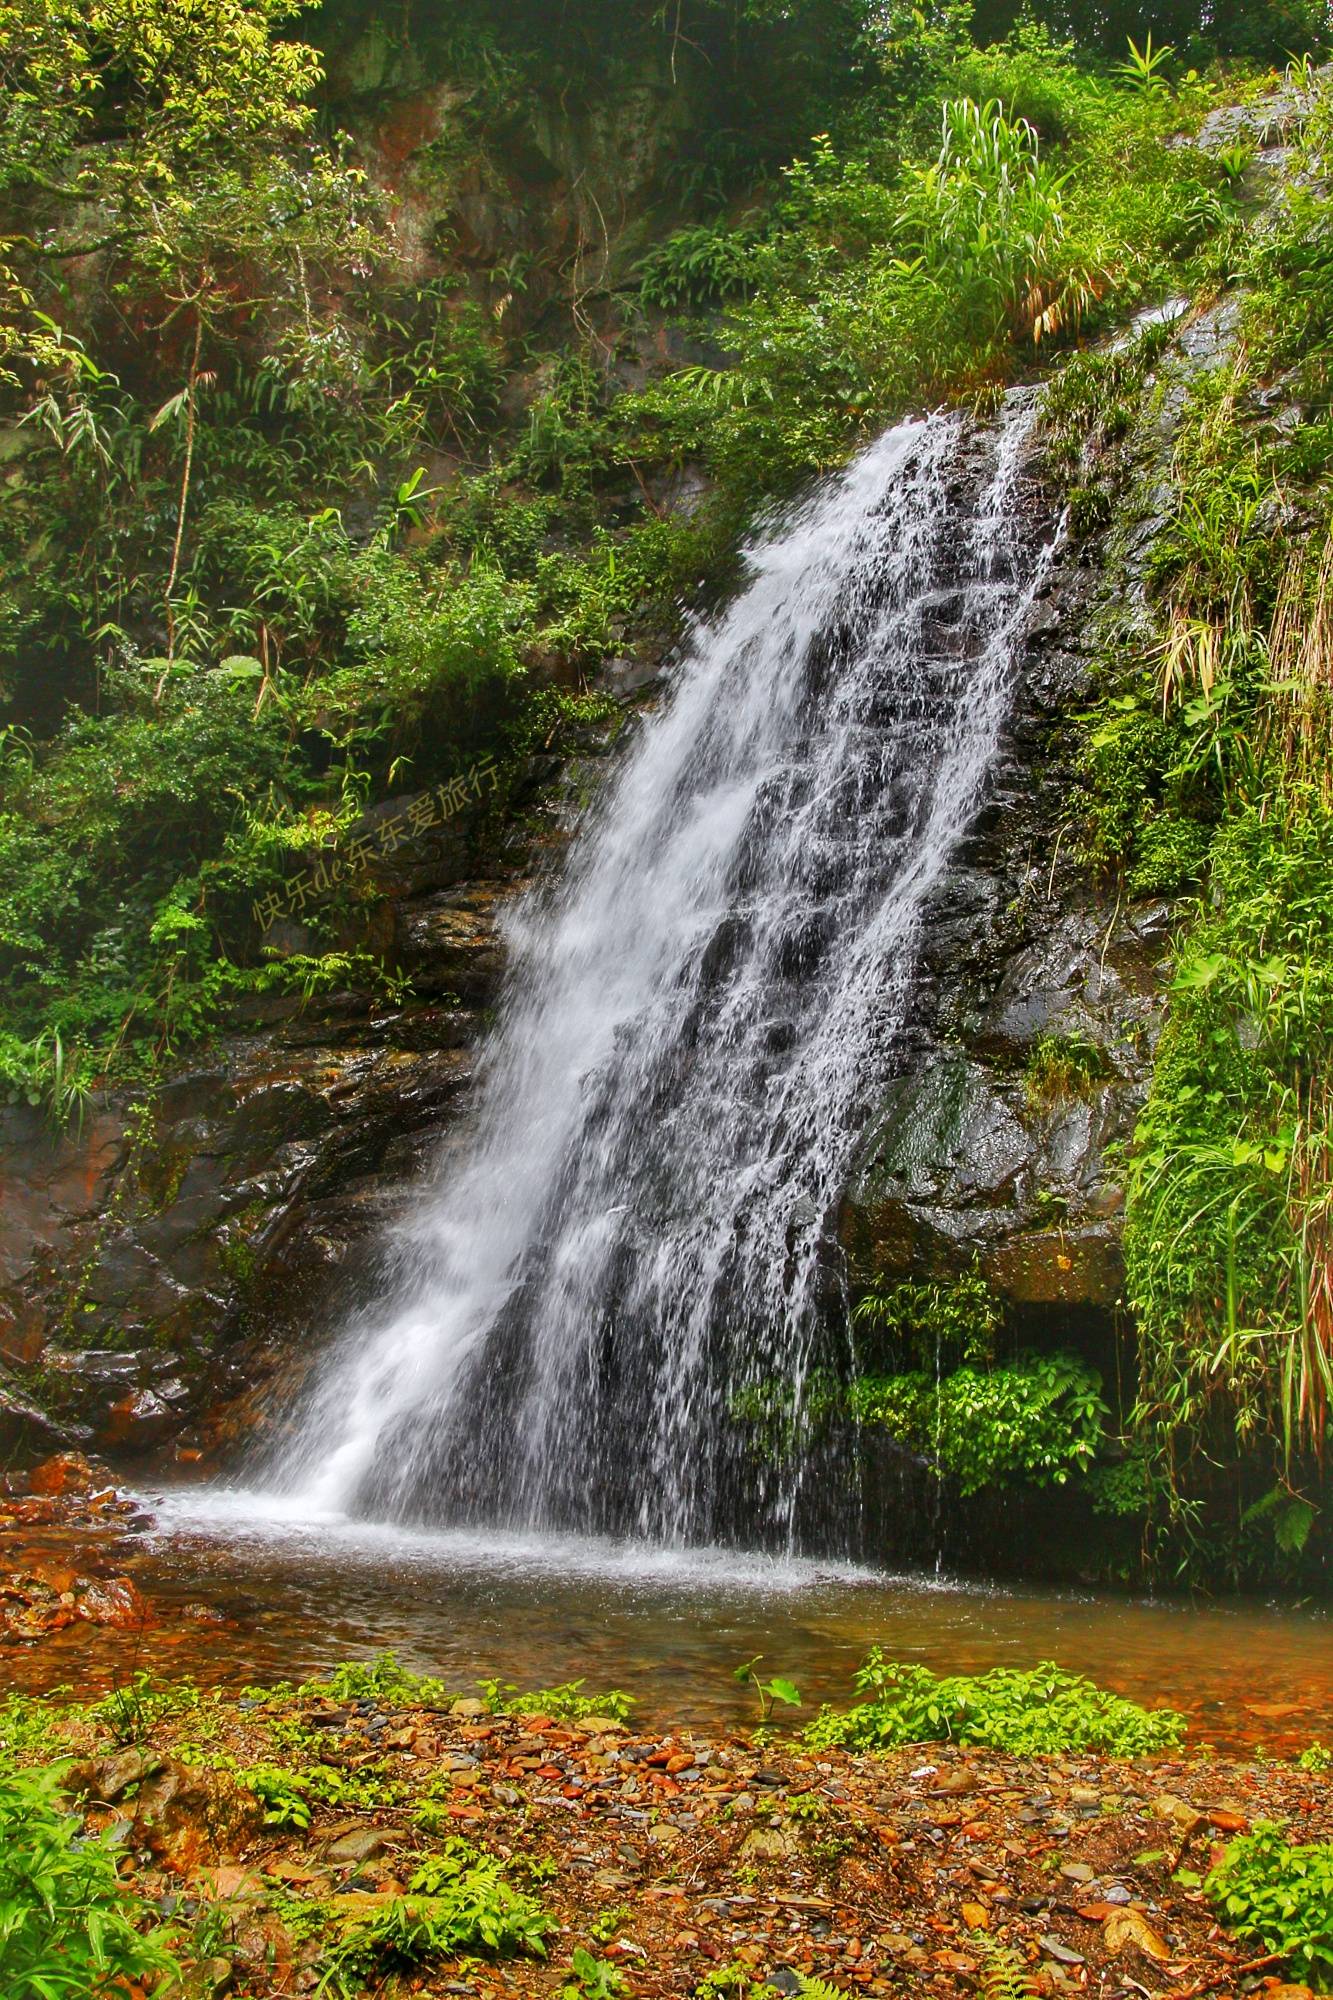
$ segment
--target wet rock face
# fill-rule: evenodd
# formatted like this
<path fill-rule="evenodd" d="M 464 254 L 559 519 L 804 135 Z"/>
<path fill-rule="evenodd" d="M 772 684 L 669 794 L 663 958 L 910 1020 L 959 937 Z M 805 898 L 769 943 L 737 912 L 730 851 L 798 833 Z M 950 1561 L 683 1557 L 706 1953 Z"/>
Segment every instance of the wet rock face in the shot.
<path fill-rule="evenodd" d="M 463 1039 L 476 1025 L 476 1012 L 427 1006 L 300 1016 L 270 1032 L 220 1044 L 211 1063 L 173 1080 L 146 1119 L 108 1110 L 83 1137 L 55 1141 L 34 1116 L 10 1111 L 0 1119 L 0 1172 L 23 1196 L 0 1207 L 0 1434 L 36 1448 L 60 1434 L 119 1455 L 158 1449 L 263 1364 L 257 1348 L 337 1310 L 367 1280 L 371 1249 L 388 1214 L 429 1158 L 430 1139 L 465 1093 L 473 1058 Z"/>
<path fill-rule="evenodd" d="M 1021 1340 L 1059 1340 L 1105 1360 L 1123 1284 L 1120 1189 L 1115 1149 L 1130 1136 L 1146 1092 L 1162 1016 L 1176 910 L 1169 902 L 1128 899 L 1118 883 L 1099 885 L 1079 858 L 1081 714 L 1096 696 L 1094 665 L 1100 648 L 1153 643 L 1145 587 L 1148 559 L 1161 528 L 1176 430 L 1193 382 L 1230 362 L 1240 335 L 1241 303 L 1232 295 L 1203 312 L 1172 316 L 1173 336 L 1146 377 L 1139 415 L 1123 449 L 1112 525 L 1089 543 L 1059 547 L 1030 617 L 1006 734 L 987 802 L 927 915 L 922 963 L 910 1033 L 890 1058 L 894 1078 L 873 1111 L 840 1219 L 853 1278 L 946 1278 L 976 1264 L 1007 1305 L 1010 1330 Z M 1282 101 L 1275 124 L 1262 115 L 1260 187 L 1280 188 L 1281 138 L 1302 107 Z M 1024 502 L 1056 518 L 1037 460 Z M 1062 1073 L 1048 1058 L 1062 1048 L 1075 1056 Z M 1223 125 L 1203 143 L 1225 143 Z"/>
<path fill-rule="evenodd" d="M 1091 656 L 1109 582 L 1073 549 L 1062 551 L 1031 621 L 1005 742 L 987 806 L 941 887 L 926 926 L 922 969 L 909 1036 L 893 1060 L 897 1072 L 868 1126 L 840 1222 L 854 1278 L 949 1278 L 976 1262 L 1008 1307 L 1011 1326 L 1020 1339 L 1056 1338 L 1101 1348 L 1121 1291 L 1120 1190 L 1106 1151 L 1130 1135 L 1146 1085 L 1159 1024 L 1171 911 L 1165 904 L 1122 904 L 1113 888 L 1102 894 L 1070 853 L 1077 788 L 1072 717 L 1089 700 Z M 1076 1075 L 1047 1078 L 1040 1051 L 1076 1049 Z"/>
<path fill-rule="evenodd" d="M 80 1130 L 59 1138 L 27 1107 L 0 1111 L 0 1449 L 9 1463 L 33 1462 L 61 1444 L 96 1448 L 124 1461 L 152 1454 L 191 1462 L 236 1439 L 253 1419 L 252 1393 L 280 1366 L 297 1376 L 349 1309 L 374 1292 L 388 1222 L 414 1198 L 449 1128 L 466 1106 L 477 1042 L 503 978 L 502 910 L 535 867 L 564 843 L 558 800 L 527 850 L 500 860 L 454 835 L 451 854 L 406 844 L 384 865 L 370 916 L 384 960 L 410 983 L 400 1003 L 356 992 L 255 1003 L 249 1025 L 196 1054 L 143 1103 L 128 1095 L 96 1107 Z M 309 949 L 304 932 L 289 945 Z"/>

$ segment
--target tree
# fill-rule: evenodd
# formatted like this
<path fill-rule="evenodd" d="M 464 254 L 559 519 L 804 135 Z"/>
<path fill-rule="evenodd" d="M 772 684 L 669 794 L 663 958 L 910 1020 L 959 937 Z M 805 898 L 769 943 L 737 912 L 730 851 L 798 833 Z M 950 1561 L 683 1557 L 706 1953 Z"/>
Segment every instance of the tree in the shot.
<path fill-rule="evenodd" d="M 1069 37 L 1083 47 L 1114 55 L 1123 54 L 1129 36 L 1141 43 L 1150 31 L 1156 43 L 1171 42 L 1181 51 L 1199 43 L 1220 53 L 1281 62 L 1288 53 L 1327 48 L 1330 37 L 1329 9 L 1324 0 L 1202 0 L 1154 0 L 1146 7 L 1133 0 L 1016 0 L 975 0 L 974 32 L 981 43 L 1002 39 L 1021 17 L 1038 20 L 1059 37 Z"/>
<path fill-rule="evenodd" d="M 58 347 L 52 311 L 72 270 L 82 281 L 93 257 L 132 290 L 160 292 L 169 315 L 185 311 L 198 327 L 224 306 L 245 303 L 243 267 L 330 250 L 346 255 L 357 230 L 359 178 L 310 140 L 313 94 L 323 73 L 316 50 L 275 32 L 300 10 L 293 0 L 92 0 L 0 0 L 0 365 L 26 355 L 47 366 Z"/>

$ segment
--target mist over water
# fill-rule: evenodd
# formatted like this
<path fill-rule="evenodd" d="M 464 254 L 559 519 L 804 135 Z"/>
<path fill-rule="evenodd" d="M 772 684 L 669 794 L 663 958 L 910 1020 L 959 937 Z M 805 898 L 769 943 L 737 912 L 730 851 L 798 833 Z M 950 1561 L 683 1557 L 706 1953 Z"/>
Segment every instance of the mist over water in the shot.
<path fill-rule="evenodd" d="M 668 1546 L 733 1541 L 789 1550 L 812 1533 L 825 1551 L 855 1546 L 856 1481 L 822 1478 L 816 1507 L 795 1470 L 754 1464 L 730 1411 L 738 1391 L 777 1378 L 790 1385 L 798 1431 L 804 1383 L 846 1335 L 835 1218 L 862 1130 L 880 1098 L 911 998 L 926 905 L 981 800 L 1010 699 L 1016 647 L 1045 558 L 1018 505 L 1032 408 L 1017 394 L 988 429 L 952 413 L 897 425 L 750 549 L 746 588 L 686 646 L 661 707 L 641 722 L 613 783 L 576 838 L 560 883 L 527 899 L 509 921 L 510 970 L 469 1133 L 398 1240 L 391 1296 L 343 1335 L 307 1402 L 273 1481 L 296 1513 L 513 1531 L 643 1537 Z"/>

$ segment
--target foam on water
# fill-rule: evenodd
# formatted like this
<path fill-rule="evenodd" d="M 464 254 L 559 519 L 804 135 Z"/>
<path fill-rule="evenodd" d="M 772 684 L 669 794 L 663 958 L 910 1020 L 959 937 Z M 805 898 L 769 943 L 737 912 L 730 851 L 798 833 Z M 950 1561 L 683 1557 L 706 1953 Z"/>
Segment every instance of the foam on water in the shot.
<path fill-rule="evenodd" d="M 665 1595 L 723 1590 L 781 1596 L 820 1588 L 882 1587 L 895 1579 L 849 1563 L 747 1553 L 716 1546 L 684 1548 L 628 1540 L 459 1528 L 436 1530 L 360 1520 L 332 1512 L 310 1514 L 302 1497 L 250 1489 L 214 1486 L 156 1489 L 134 1495 L 152 1518 L 145 1537 L 151 1545 L 215 1540 L 234 1550 L 313 1558 L 343 1571 L 359 1566 L 407 1573 L 600 1580 Z M 945 1579 L 911 1579 L 911 1588 L 954 1589 Z"/>

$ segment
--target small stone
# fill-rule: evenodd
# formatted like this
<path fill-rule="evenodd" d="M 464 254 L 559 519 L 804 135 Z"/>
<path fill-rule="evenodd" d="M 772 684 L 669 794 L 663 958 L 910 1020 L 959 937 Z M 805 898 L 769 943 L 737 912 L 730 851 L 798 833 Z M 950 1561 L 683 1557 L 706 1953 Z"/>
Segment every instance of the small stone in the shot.
<path fill-rule="evenodd" d="M 1087 1864 L 1075 1862 L 1069 1862 L 1061 1865 L 1059 1872 L 1066 1879 L 1073 1882 L 1083 1884 L 1089 1883 L 1095 1879 L 1095 1871 Z"/>
<path fill-rule="evenodd" d="M 1119 1954 L 1133 1947 L 1157 1962 L 1164 1962 L 1170 1958 L 1170 1951 L 1164 1940 L 1141 1913 L 1132 1909 L 1124 1909 L 1107 1918 L 1103 1928 L 1103 1935 L 1108 1951 Z"/>
<path fill-rule="evenodd" d="M 475 1719 L 483 1717 L 490 1713 L 486 1703 L 478 1698 L 461 1698 L 453 1703 L 449 1710 L 449 1715 L 462 1719 Z"/>
<path fill-rule="evenodd" d="M 359 1864 L 382 1854 L 389 1844 L 384 1834 L 374 1828 L 366 1828 L 345 1834 L 331 1841 L 324 1850 L 326 1858 L 335 1865 Z"/>
<path fill-rule="evenodd" d="M 231 1962 L 224 1957 L 214 1957 L 204 1962 L 201 1968 L 202 1987 L 205 1994 L 216 2000 L 232 1991 L 234 1983 L 234 1970 Z"/>
<path fill-rule="evenodd" d="M 1038 1939 L 1041 1950 L 1058 1964 L 1072 1966 L 1085 1964 L 1084 1956 L 1053 1935 L 1047 1934 Z"/>
<path fill-rule="evenodd" d="M 974 1773 L 965 1767 L 941 1772 L 937 1774 L 933 1788 L 936 1793 L 948 1796 L 961 1796 L 974 1792 L 978 1787 L 978 1781 Z"/>
<path fill-rule="evenodd" d="M 664 1822 L 648 1827 L 646 1836 L 656 1844 L 665 1848 L 671 1848 L 678 1844 L 682 1837 L 680 1829 L 672 1824 Z"/>
<path fill-rule="evenodd" d="M 1158 1817 L 1173 1824 L 1187 1837 L 1191 1835 L 1206 1823 L 1204 1815 L 1187 1802 L 1168 1794 L 1161 1794 L 1154 1801 L 1154 1811 Z"/>

